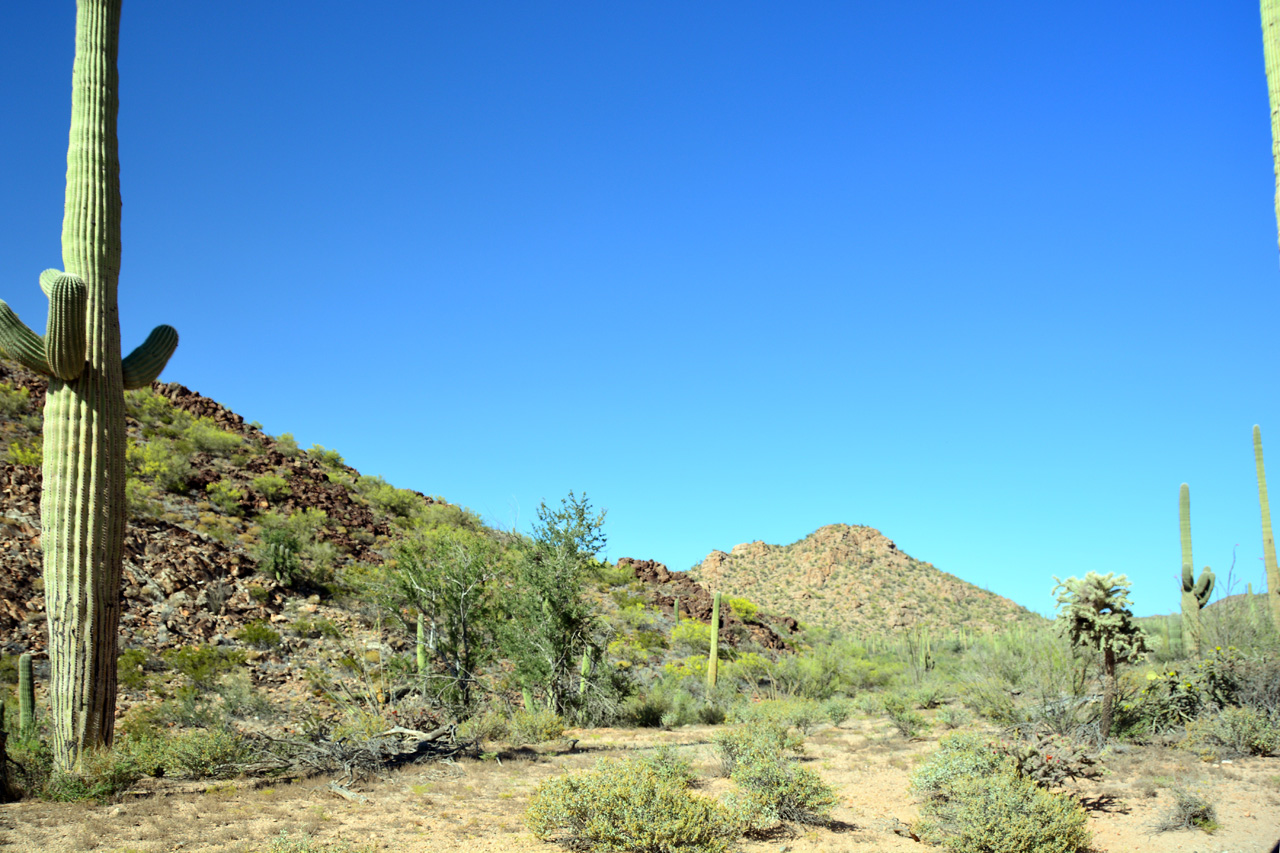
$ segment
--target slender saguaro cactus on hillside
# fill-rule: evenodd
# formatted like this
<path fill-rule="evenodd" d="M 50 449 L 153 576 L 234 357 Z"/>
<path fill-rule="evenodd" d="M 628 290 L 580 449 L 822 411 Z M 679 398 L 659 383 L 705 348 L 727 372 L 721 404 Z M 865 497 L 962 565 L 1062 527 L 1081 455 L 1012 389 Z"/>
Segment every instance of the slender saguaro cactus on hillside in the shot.
<path fill-rule="evenodd" d="M 19 681 L 18 686 L 19 708 L 19 734 L 22 739 L 29 741 L 35 739 L 37 730 L 34 691 L 34 683 L 32 657 L 29 653 L 19 656 Z"/>
<path fill-rule="evenodd" d="M 707 686 L 713 689 L 716 685 L 718 674 L 718 642 L 720 626 L 720 614 L 721 592 L 715 592 L 713 599 L 713 611 L 711 621 L 710 649 L 707 676 Z"/>
<path fill-rule="evenodd" d="M 1276 189 L 1275 202 L 1277 222 L 1280 226 L 1280 0 L 1261 0 L 1261 20 L 1263 32 L 1264 59 L 1270 106 L 1273 147 L 1273 161 L 1276 179 Z"/>
<path fill-rule="evenodd" d="M 24 325 L 9 307 L 0 301 L 0 347 L 25 366 L 49 377 L 44 417 L 42 524 L 46 609 L 50 638 L 50 716 L 55 766 L 64 771 L 76 770 L 83 751 L 111 744 L 114 728 L 123 533 L 126 519 L 124 389 L 144 387 L 157 378 L 176 347 L 178 334 L 171 326 L 158 326 L 128 358 L 121 359 L 117 290 L 121 254 L 119 172 L 116 127 L 118 107 L 117 55 L 121 0 L 78 0 L 70 136 L 62 242 L 64 271 L 46 270 L 38 280 L 50 303 L 44 337 Z"/>
<path fill-rule="evenodd" d="M 1205 566 L 1198 581 L 1194 576 L 1191 531 L 1189 486 L 1185 482 L 1181 485 L 1179 505 L 1182 559 L 1181 604 L 1184 644 L 1184 653 L 1188 638 L 1193 654 L 1198 656 L 1201 648 L 1202 626 L 1200 611 L 1208 602 L 1215 582 L 1215 577 L 1209 566 Z"/>
<path fill-rule="evenodd" d="M 1267 583 L 1267 597 L 1276 628 L 1280 631 L 1280 569 L 1278 569 L 1267 493 L 1260 427 L 1256 424 L 1253 428 L 1254 450 L 1259 489 L 1265 567 Z"/>

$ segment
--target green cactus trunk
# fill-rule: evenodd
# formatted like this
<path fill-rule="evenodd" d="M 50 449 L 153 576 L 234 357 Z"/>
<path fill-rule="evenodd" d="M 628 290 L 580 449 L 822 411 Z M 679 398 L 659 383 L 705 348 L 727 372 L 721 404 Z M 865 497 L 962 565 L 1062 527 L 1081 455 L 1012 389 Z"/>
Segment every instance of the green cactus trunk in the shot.
<path fill-rule="evenodd" d="M 1276 183 L 1275 205 L 1278 226 L 1280 223 L 1280 0 L 1261 0 L 1260 7 L 1263 34 L 1265 71 L 1267 80 L 1270 106 L 1273 148 L 1273 161 Z"/>
<path fill-rule="evenodd" d="M 1256 424 L 1253 428 L 1253 438 L 1260 502 L 1265 567 L 1267 584 L 1267 597 L 1275 627 L 1280 632 L 1280 572 L 1277 568 L 1277 563 L 1266 484 L 1263 452 L 1260 427 Z"/>
<path fill-rule="evenodd" d="M 416 626 L 416 659 L 418 675 L 420 679 L 425 679 L 427 667 L 427 646 L 425 632 L 425 616 L 420 610 L 417 615 Z"/>
<path fill-rule="evenodd" d="M 714 688 L 717 682 L 718 672 L 718 642 L 720 626 L 720 611 L 721 593 L 715 592 L 713 600 L 713 610 L 711 622 L 710 648 L 707 675 L 707 684 L 709 688 Z"/>
<path fill-rule="evenodd" d="M 1188 646 L 1194 655 L 1200 655 L 1203 629 L 1200 611 L 1207 603 L 1214 584 L 1214 576 L 1209 567 L 1205 567 L 1198 581 L 1194 577 L 1190 515 L 1189 485 L 1183 483 L 1180 488 L 1179 508 L 1182 558 L 1181 607 L 1183 628 L 1184 652 Z"/>
<path fill-rule="evenodd" d="M 19 658 L 18 674 L 19 678 L 18 687 L 19 709 L 19 736 L 22 740 L 30 742 L 36 740 L 37 730 L 32 655 L 23 653 Z"/>
<path fill-rule="evenodd" d="M 82 752 L 111 744 L 114 730 L 122 549 L 125 520 L 125 449 L 124 388 L 144 387 L 157 377 L 178 343 L 172 327 L 158 326 L 141 346 L 122 362 L 116 294 L 121 258 L 119 170 L 116 128 L 118 105 L 117 55 L 121 0 L 78 0 L 72 88 L 72 111 L 62 243 L 64 271 L 46 270 L 39 279 L 50 304 L 44 337 L 24 325 L 7 305 L 0 301 L 0 347 L 28 367 L 49 377 L 44 416 L 42 531 L 46 609 L 50 638 L 50 721 L 55 768 L 65 771 L 77 770 Z"/>

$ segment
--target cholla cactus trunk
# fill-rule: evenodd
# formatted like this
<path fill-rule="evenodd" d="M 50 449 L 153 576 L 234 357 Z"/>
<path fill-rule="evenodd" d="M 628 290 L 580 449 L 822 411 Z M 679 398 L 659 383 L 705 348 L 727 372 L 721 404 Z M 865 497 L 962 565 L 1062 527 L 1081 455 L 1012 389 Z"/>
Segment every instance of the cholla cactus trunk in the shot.
<path fill-rule="evenodd" d="M 1277 222 L 1280 226 L 1280 0 L 1261 0 L 1260 8 L 1263 33 L 1264 59 L 1266 77 L 1268 86 L 1273 146 L 1273 162 L 1276 179 L 1276 191 L 1275 202 Z"/>
<path fill-rule="evenodd" d="M 46 270 L 39 279 L 50 305 L 44 337 L 24 325 L 6 304 L 0 303 L 0 346 L 24 365 L 49 377 L 44 416 L 42 531 L 46 609 L 50 638 L 50 725 L 55 767 L 63 772 L 76 770 L 83 751 L 110 745 L 113 738 L 120 611 L 121 555 L 126 513 L 124 388 L 144 387 L 157 377 L 178 343 L 172 327 L 159 326 L 138 349 L 122 362 L 117 303 L 121 250 L 119 172 L 116 127 L 118 107 L 117 55 L 121 0 L 78 0 L 72 88 L 72 111 L 62 243 L 64 271 Z"/>
<path fill-rule="evenodd" d="M 1280 632 L 1280 571 L 1277 567 L 1276 554 L 1266 484 L 1263 451 L 1259 425 L 1253 427 L 1253 437 L 1260 503 L 1265 567 L 1267 583 L 1267 597 L 1275 627 Z"/>
<path fill-rule="evenodd" d="M 713 611 L 711 621 L 711 627 L 710 648 L 707 675 L 707 684 L 709 688 L 714 688 L 717 682 L 718 672 L 718 638 L 720 627 L 720 614 L 721 592 L 715 592 L 713 600 Z"/>
<path fill-rule="evenodd" d="M 23 740 L 30 741 L 35 739 L 37 731 L 32 656 L 28 654 L 22 654 L 19 658 L 18 676 L 19 718 L 19 735 Z"/>

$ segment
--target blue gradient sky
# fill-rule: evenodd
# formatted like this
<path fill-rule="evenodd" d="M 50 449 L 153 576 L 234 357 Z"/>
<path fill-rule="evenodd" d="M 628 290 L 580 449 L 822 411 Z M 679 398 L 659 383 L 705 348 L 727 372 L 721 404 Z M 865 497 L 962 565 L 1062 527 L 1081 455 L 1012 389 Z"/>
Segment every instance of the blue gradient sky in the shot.
<path fill-rule="evenodd" d="M 271 432 L 338 449 L 359 470 L 472 507 L 496 524 L 527 529 L 539 502 L 577 489 L 608 510 L 609 557 L 655 558 L 678 570 L 745 540 L 789 543 L 830 522 L 874 525 L 910 554 L 1041 612 L 1052 612 L 1052 578 L 1097 570 L 1129 573 L 1140 615 L 1178 608 L 1178 484 L 1191 483 L 1196 561 L 1225 577 L 1236 542 L 1236 577 L 1260 588 L 1264 574 L 1250 427 L 1261 423 L 1280 485 L 1280 407 L 1274 323 L 1280 286 L 1267 103 L 1258 9 L 1244 4 L 812 3 L 182 3 L 128 0 L 122 25 L 120 137 L 125 208 L 121 314 L 126 349 L 160 321 L 176 325 L 183 341 L 164 376 L 222 401 Z M 38 271 L 58 264 L 75 6 L 66 0 L 0 6 L 0 293 L 31 325 L 44 325 Z"/>

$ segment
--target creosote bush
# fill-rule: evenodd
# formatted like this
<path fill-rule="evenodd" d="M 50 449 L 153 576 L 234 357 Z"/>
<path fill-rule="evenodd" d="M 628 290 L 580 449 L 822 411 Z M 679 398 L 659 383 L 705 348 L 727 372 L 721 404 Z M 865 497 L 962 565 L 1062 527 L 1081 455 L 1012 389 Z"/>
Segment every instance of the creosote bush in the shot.
<path fill-rule="evenodd" d="M 521 709 L 512 714 L 508 729 L 512 745 L 518 746 L 542 743 L 554 740 L 562 736 L 565 728 L 565 720 L 553 711 L 544 708 L 531 710 Z"/>
<path fill-rule="evenodd" d="M 544 781 L 535 792 L 525 818 L 532 833 L 541 840 L 555 840 L 577 849 L 649 853 L 728 853 L 731 841 L 741 833 L 739 824 L 725 807 L 714 800 L 691 793 L 679 773 L 655 768 L 654 758 L 621 760 L 603 758 L 593 770 Z"/>

